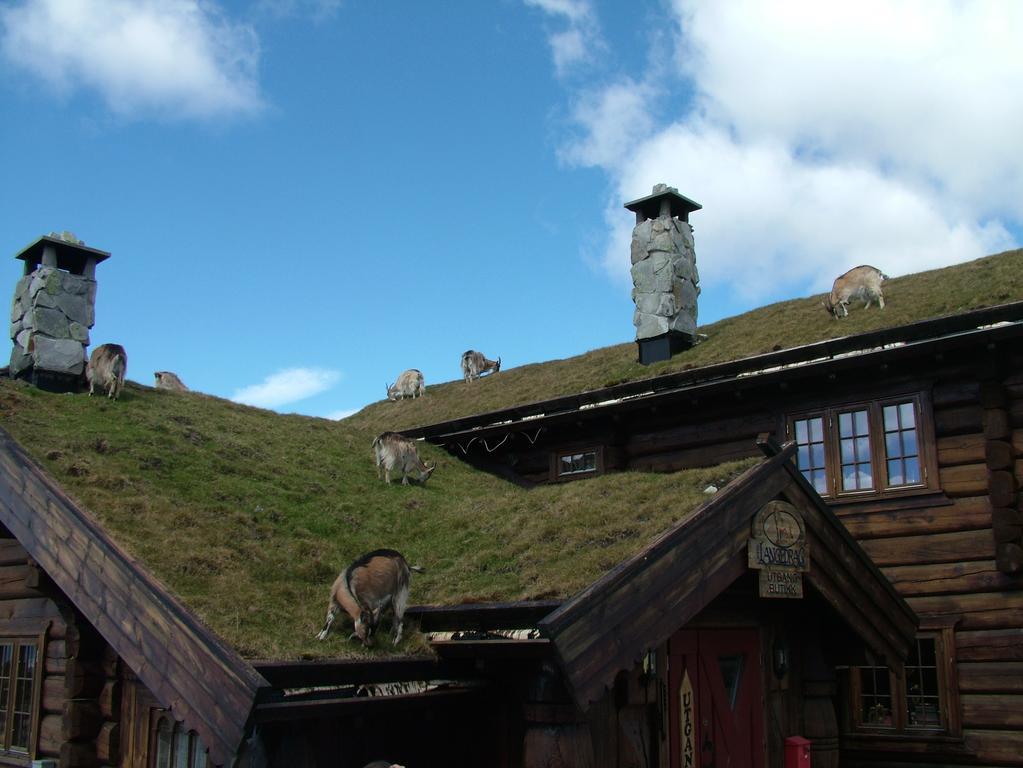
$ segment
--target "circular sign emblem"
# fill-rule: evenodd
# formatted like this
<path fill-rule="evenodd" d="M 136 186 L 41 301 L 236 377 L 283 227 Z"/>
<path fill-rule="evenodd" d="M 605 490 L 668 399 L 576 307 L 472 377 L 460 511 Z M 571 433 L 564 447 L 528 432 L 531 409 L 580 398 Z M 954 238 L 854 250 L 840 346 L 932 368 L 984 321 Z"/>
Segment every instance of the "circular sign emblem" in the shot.
<path fill-rule="evenodd" d="M 770 511 L 763 521 L 764 534 L 769 541 L 776 546 L 786 548 L 791 547 L 801 539 L 801 527 L 800 522 L 792 513 L 785 509 L 776 507 Z"/>

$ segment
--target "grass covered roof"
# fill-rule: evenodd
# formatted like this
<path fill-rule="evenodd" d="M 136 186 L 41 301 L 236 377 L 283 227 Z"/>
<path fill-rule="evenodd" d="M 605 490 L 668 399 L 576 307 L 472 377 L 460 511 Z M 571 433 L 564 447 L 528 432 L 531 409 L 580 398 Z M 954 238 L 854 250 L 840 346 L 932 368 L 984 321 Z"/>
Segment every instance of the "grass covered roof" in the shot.
<path fill-rule="evenodd" d="M 421 445 L 421 455 L 439 466 L 426 487 L 386 486 L 377 478 L 369 443 L 380 431 L 412 427 L 820 340 L 1003 303 L 1023 297 L 1023 251 L 1015 251 L 949 268 L 891 280 L 885 287 L 889 308 L 853 311 L 847 321 L 832 321 L 814 298 L 779 303 L 702 328 L 708 341 L 672 360 L 649 367 L 638 366 L 632 342 L 567 359 L 515 368 L 467 386 L 459 381 L 429 387 L 422 400 L 378 403 L 341 422 L 278 414 L 195 393 L 172 393 L 129 384 L 120 401 L 46 393 L 18 382 L 0 379 L 0 423 L 120 544 L 242 655 L 263 660 L 364 654 L 337 632 L 324 644 L 313 639 L 323 620 L 330 585 L 339 571 L 361 553 L 383 547 L 397 549 L 429 572 L 412 576 L 412 604 L 447 604 L 567 597 L 600 577 L 700 506 L 708 483 L 721 487 L 754 461 L 664 475 L 626 472 L 527 491 L 468 466 L 431 445 Z M 405 654 L 425 649 L 414 633 L 399 650 Z"/>
<path fill-rule="evenodd" d="M 627 558 L 706 500 L 703 489 L 711 483 L 721 486 L 751 463 L 666 475 L 626 473 L 529 491 L 473 469 L 429 445 L 421 447 L 422 456 L 440 465 L 427 486 L 387 486 L 377 478 L 370 448 L 373 432 L 324 419 L 282 415 L 198 394 L 166 392 L 129 384 L 120 401 L 47 393 L 19 382 L 1 380 L 0 405 L 3 426 L 126 549 L 224 639 L 249 658 L 281 659 L 362 653 L 341 631 L 322 644 L 313 638 L 322 623 L 330 586 L 338 572 L 361 553 L 381 547 L 395 548 L 428 571 L 413 576 L 411 603 L 440 604 L 569 596 Z M 414 636 L 400 650 L 418 651 Z"/>
<path fill-rule="evenodd" d="M 433 385 L 427 381 L 426 397 L 397 405 L 384 401 L 369 406 L 346 420 L 353 425 L 376 431 L 409 429 L 634 381 L 795 347 L 829 339 L 893 327 L 1023 299 L 1023 250 L 1015 250 L 954 266 L 895 278 L 884 282 L 886 309 L 861 309 L 862 304 L 854 303 L 847 318 L 833 320 L 820 304 L 821 295 L 780 302 L 698 328 L 707 340 L 665 361 L 646 366 L 637 363 L 637 348 L 634 341 L 590 351 L 574 357 L 520 366 L 484 378 L 467 388 L 461 380 Z M 630 336 L 629 311 L 623 310 L 623 336 Z"/>

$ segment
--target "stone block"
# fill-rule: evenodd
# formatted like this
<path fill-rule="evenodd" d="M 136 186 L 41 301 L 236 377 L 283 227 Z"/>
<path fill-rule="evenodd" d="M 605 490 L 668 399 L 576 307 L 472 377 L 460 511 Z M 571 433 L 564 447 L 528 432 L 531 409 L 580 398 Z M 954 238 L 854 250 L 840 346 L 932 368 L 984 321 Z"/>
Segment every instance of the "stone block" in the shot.
<path fill-rule="evenodd" d="M 85 363 L 85 349 L 81 343 L 70 339 L 52 339 L 45 336 L 37 335 L 33 337 L 34 346 L 33 357 L 35 368 L 55 372 L 79 375 L 84 371 Z"/>
<path fill-rule="evenodd" d="M 48 293 L 47 291 L 43 290 L 37 292 L 32 302 L 31 306 L 36 307 L 42 307 L 54 309 L 58 306 L 57 301 L 57 297 Z"/>
<path fill-rule="evenodd" d="M 27 355 L 31 350 L 31 342 L 33 335 L 33 331 L 30 329 L 23 328 L 18 334 L 15 340 L 15 344 L 23 350 Z"/>
<path fill-rule="evenodd" d="M 87 346 L 90 344 L 89 328 L 75 321 L 71 321 L 68 328 L 70 338 L 71 338 Z"/>
<path fill-rule="evenodd" d="M 32 363 L 32 356 L 24 352 L 19 346 L 15 345 L 12 349 L 9 365 L 10 375 L 17 376 L 24 371 L 31 367 Z"/>
<path fill-rule="evenodd" d="M 58 310 L 39 307 L 32 309 L 33 326 L 37 332 L 55 339 L 69 339 L 68 321 L 64 314 Z"/>
<path fill-rule="evenodd" d="M 68 319 L 82 324 L 88 327 L 94 326 L 94 311 L 92 305 L 87 301 L 86 296 L 62 293 L 56 297 L 57 304 L 59 308 Z"/>
<path fill-rule="evenodd" d="M 22 324 L 20 318 L 16 321 L 10 324 L 10 328 L 9 339 L 15 340 L 22 329 Z"/>
<path fill-rule="evenodd" d="M 20 321 L 24 313 L 21 301 L 16 298 L 12 303 L 10 317 L 10 321 L 13 322 Z"/>
<path fill-rule="evenodd" d="M 697 326 L 695 317 L 687 312 L 683 311 L 673 318 L 669 327 L 672 330 L 695 336 Z"/>
<path fill-rule="evenodd" d="M 674 296 L 670 293 L 651 293 L 638 296 L 636 300 L 636 308 L 640 313 L 657 315 L 665 317 L 669 317 L 677 312 L 677 308 Z"/>
<path fill-rule="evenodd" d="M 669 318 L 637 312 L 634 315 L 634 323 L 637 329 L 636 334 L 637 339 L 648 338 L 661 335 L 667 332 L 670 326 Z"/>
<path fill-rule="evenodd" d="M 673 270 L 676 278 L 692 281 L 694 270 L 692 263 L 688 258 L 679 258 L 673 261 Z"/>
<path fill-rule="evenodd" d="M 693 283 L 688 280 L 683 280 L 679 279 L 674 282 L 673 289 L 679 310 L 694 310 L 697 303 L 698 292 Z"/>
<path fill-rule="evenodd" d="M 62 292 L 62 273 L 56 269 L 50 269 L 45 278 L 45 291 L 51 295 L 56 295 Z"/>
<path fill-rule="evenodd" d="M 62 288 L 64 292 L 75 295 L 87 296 L 91 284 L 95 282 L 83 276 L 66 273 L 61 273 Z"/>

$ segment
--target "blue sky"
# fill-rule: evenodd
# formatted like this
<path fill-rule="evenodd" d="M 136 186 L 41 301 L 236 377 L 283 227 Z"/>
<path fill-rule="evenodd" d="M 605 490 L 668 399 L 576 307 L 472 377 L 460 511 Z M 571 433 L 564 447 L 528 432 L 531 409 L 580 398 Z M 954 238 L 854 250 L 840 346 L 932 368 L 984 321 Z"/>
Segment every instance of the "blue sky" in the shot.
<path fill-rule="evenodd" d="M 705 206 L 692 217 L 702 282 L 700 320 L 705 323 L 767 302 L 824 291 L 836 273 L 869 262 L 894 275 L 944 265 L 1018 246 L 1023 228 L 1023 88 L 1023 7 L 1013 3 L 723 3 L 542 0 L 449 3 L 274 0 L 219 2 L 183 0 L 14 0 L 0 5 L 0 229 L 0 276 L 12 292 L 22 265 L 12 257 L 41 234 L 66 229 L 114 256 L 100 267 L 94 344 L 115 340 L 128 348 L 130 378 L 150 385 L 154 370 L 175 370 L 191 388 L 288 412 L 335 416 L 382 397 L 383 386 L 408 366 L 422 369 L 428 384 L 457 378 L 459 354 L 472 346 L 512 367 L 632 340 L 628 241 L 633 219 L 620 205 L 663 180 Z"/>

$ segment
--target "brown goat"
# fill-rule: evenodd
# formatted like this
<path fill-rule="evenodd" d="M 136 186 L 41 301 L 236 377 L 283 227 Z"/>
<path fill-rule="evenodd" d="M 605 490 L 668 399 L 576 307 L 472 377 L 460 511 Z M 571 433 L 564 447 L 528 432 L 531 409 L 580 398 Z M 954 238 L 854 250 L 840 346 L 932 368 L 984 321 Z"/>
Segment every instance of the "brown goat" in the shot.
<path fill-rule="evenodd" d="M 846 272 L 835 280 L 831 292 L 822 302 L 823 306 L 835 318 L 848 316 L 848 304 L 855 299 L 863 300 L 865 309 L 875 300 L 882 310 L 885 305 L 881 283 L 889 277 L 876 268 L 868 265 L 861 265 Z"/>
<path fill-rule="evenodd" d="M 343 609 L 353 620 L 354 632 L 349 639 L 357 637 L 367 646 L 372 645 L 374 634 L 385 609 L 389 608 L 393 611 L 394 645 L 401 641 L 403 629 L 403 617 L 407 603 L 411 571 L 424 572 L 420 566 L 410 566 L 401 553 L 388 549 L 380 549 L 362 555 L 338 576 L 332 587 L 324 626 L 317 636 L 320 641 L 326 639 L 339 609 Z"/>
<path fill-rule="evenodd" d="M 116 400 L 123 388 L 127 365 L 127 357 L 125 349 L 119 344 L 103 344 L 93 350 L 86 368 L 85 374 L 89 387 L 89 395 L 93 396 L 96 386 L 106 393 L 107 397 Z"/>

